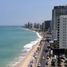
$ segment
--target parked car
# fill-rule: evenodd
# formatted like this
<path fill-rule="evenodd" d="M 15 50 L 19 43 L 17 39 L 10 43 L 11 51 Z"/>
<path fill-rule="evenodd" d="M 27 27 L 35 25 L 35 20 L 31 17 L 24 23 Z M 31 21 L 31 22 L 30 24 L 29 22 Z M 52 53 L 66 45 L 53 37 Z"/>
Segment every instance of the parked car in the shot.
<path fill-rule="evenodd" d="M 46 65 L 48 65 L 48 61 L 46 61 Z"/>
<path fill-rule="evenodd" d="M 42 59 L 44 60 L 45 58 L 43 55 Z"/>
<path fill-rule="evenodd" d="M 44 49 L 45 52 L 48 52 L 48 49 Z"/>
<path fill-rule="evenodd" d="M 55 59 L 52 59 L 51 64 L 53 66 L 55 66 Z"/>
<path fill-rule="evenodd" d="M 41 67 L 41 62 L 40 64 L 39 62 L 37 67 Z"/>
<path fill-rule="evenodd" d="M 67 67 L 67 60 L 65 60 L 64 65 L 66 67 Z"/>

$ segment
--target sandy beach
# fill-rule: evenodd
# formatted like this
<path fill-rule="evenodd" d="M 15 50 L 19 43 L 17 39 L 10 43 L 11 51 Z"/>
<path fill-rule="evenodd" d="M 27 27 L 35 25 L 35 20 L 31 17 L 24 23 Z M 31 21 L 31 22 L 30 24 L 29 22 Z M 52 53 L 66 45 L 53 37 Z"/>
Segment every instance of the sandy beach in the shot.
<path fill-rule="evenodd" d="M 31 49 L 24 58 L 20 63 L 15 66 L 16 67 L 28 67 L 31 60 L 33 60 L 33 56 L 37 49 L 37 48 L 39 45 L 42 38 L 42 35 L 40 33 L 36 32 L 37 36 L 38 34 L 39 40 L 35 45 L 33 45 Z"/>
<path fill-rule="evenodd" d="M 32 47 L 32 48 L 25 57 L 23 61 L 19 64 L 15 67 L 28 67 L 28 66 L 30 62 L 33 58 L 33 54 L 35 53 L 40 42 L 37 43 L 37 44 Z"/>

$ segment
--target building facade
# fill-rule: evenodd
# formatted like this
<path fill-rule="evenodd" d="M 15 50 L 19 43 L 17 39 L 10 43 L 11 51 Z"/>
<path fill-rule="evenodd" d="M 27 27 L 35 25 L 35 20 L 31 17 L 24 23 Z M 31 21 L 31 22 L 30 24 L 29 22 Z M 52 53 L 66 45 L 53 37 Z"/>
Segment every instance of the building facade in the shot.
<path fill-rule="evenodd" d="M 42 29 L 43 31 L 47 31 L 47 30 L 51 31 L 51 20 L 47 20 L 43 22 L 42 25 Z"/>
<path fill-rule="evenodd" d="M 63 15 L 67 15 L 67 6 L 55 6 L 53 10 L 52 11 L 52 27 L 51 25 L 52 29 L 51 27 L 52 31 L 52 37 L 53 39 L 57 39 L 59 44 L 59 30 L 60 20 L 60 16 Z"/>
<path fill-rule="evenodd" d="M 60 18 L 60 24 L 59 31 L 60 29 L 59 34 L 59 48 L 63 49 L 67 49 L 67 15 L 61 15 Z"/>

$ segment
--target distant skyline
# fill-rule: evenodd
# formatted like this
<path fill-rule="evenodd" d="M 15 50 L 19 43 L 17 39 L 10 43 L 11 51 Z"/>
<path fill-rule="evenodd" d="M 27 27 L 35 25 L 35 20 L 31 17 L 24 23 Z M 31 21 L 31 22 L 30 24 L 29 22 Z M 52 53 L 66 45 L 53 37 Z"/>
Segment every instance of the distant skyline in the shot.
<path fill-rule="evenodd" d="M 34 23 L 35 22 L 40 23 L 44 21 L 45 20 L 51 20 L 52 16 L 52 10 L 54 6 L 63 5 L 67 5 L 67 0 L 0 0 L 0 25 L 22 25 L 28 22 L 28 21 Z"/>

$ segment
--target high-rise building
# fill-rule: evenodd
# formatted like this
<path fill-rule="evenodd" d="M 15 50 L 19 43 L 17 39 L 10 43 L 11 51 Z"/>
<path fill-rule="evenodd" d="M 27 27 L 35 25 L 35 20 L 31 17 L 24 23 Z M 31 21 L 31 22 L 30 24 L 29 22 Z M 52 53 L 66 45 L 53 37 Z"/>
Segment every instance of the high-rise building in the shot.
<path fill-rule="evenodd" d="M 51 20 L 47 20 L 43 22 L 42 25 L 42 30 L 45 31 L 50 30 L 51 32 Z"/>
<path fill-rule="evenodd" d="M 45 28 L 46 30 L 51 29 L 51 20 L 47 20 L 46 22 L 45 20 Z"/>
<path fill-rule="evenodd" d="M 59 48 L 63 49 L 67 49 L 67 15 L 62 15 L 60 16 L 60 20 L 59 33 Z"/>
<path fill-rule="evenodd" d="M 61 15 L 67 15 L 67 6 L 55 6 L 53 10 L 52 11 L 52 27 L 51 25 L 52 29 L 51 27 L 52 31 L 53 34 L 52 35 L 53 39 L 57 39 L 59 44 L 59 30 L 60 18 Z"/>

